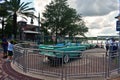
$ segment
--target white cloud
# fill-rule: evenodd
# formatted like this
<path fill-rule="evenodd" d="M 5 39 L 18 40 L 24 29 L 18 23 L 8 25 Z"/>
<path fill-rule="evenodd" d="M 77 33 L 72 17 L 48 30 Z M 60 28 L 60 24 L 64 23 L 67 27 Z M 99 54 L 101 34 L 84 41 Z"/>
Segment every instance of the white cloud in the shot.
<path fill-rule="evenodd" d="M 45 10 L 45 6 L 50 3 L 51 0 L 34 0 L 34 6 L 36 10 L 37 13 L 41 13 Z"/>
<path fill-rule="evenodd" d="M 84 16 L 96 16 L 105 15 L 112 11 L 119 9 L 118 8 L 118 4 L 117 0 L 68 0 L 68 1 L 71 6 L 72 7 L 76 9 L 77 9 L 78 13 L 82 14 Z"/>
<path fill-rule="evenodd" d="M 42 12 L 44 12 L 45 8 L 46 5 L 50 3 L 51 0 L 34 0 L 33 3 L 34 1 L 34 6 L 36 11 L 35 14 L 35 15 L 39 16 L 38 15 L 40 12 L 40 17 L 42 17 Z M 37 26 L 38 22 L 39 21 L 34 20 L 34 24 L 36 24 Z"/>
<path fill-rule="evenodd" d="M 117 14 L 118 16 L 119 9 L 118 9 L 119 7 L 118 0 L 68 0 L 69 5 L 75 9 L 76 9 L 79 14 L 82 14 L 82 16 L 85 22 L 86 22 L 86 26 L 89 28 L 89 32 L 85 35 L 90 36 L 108 35 L 117 35 L 116 32 L 117 34 L 116 29 L 116 19 L 114 18 Z M 35 7 L 37 12 L 43 12 L 45 8 L 44 7 L 52 0 L 34 0 L 34 7 Z"/>
<path fill-rule="evenodd" d="M 108 14 L 103 16 L 89 17 L 85 17 L 84 19 L 86 23 L 86 25 L 89 29 L 89 32 L 85 35 L 89 36 L 93 36 L 106 35 L 116 35 L 116 21 L 114 17 L 116 16 L 117 12 L 118 11 L 114 11 Z"/>

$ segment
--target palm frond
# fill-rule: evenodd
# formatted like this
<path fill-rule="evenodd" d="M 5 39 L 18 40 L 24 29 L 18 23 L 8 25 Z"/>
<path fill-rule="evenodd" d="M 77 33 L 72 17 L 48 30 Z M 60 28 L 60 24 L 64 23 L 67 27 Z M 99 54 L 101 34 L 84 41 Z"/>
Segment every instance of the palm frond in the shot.
<path fill-rule="evenodd" d="M 34 11 L 36 9 L 32 8 L 28 8 L 28 9 L 23 10 L 25 11 Z"/>
<path fill-rule="evenodd" d="M 23 1 L 20 5 L 20 8 L 23 9 L 25 8 L 23 7 L 25 7 L 32 3 L 33 2 L 29 2 L 25 3 Z"/>

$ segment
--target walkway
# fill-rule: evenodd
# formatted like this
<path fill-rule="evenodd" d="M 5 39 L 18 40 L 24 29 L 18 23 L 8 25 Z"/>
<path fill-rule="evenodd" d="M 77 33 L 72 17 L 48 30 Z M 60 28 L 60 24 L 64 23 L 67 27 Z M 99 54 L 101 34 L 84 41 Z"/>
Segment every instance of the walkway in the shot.
<path fill-rule="evenodd" d="M 12 69 L 10 63 L 5 61 L 5 59 L 2 59 L 2 52 L 0 52 L 0 80 L 40 80 L 42 79 L 38 79 L 24 75 L 19 73 Z"/>
<path fill-rule="evenodd" d="M 31 77 L 21 74 L 17 72 L 13 69 L 12 68 L 9 62 L 5 62 L 7 61 L 4 59 L 2 59 L 2 53 L 0 50 L 0 80 L 42 80 L 44 79 L 39 79 Z M 120 78 L 115 78 L 117 79 L 108 79 L 111 80 L 120 80 Z M 45 80 L 47 80 L 46 78 Z M 82 78 L 81 80 L 83 80 Z M 87 80 L 86 78 L 85 80 Z M 91 80 L 90 78 L 89 80 Z M 96 80 L 95 78 L 94 80 Z M 98 78 L 97 80 L 99 80 Z M 93 79 L 92 78 L 92 80 L 93 80 Z M 100 78 L 100 80 L 101 80 L 101 79 Z"/>

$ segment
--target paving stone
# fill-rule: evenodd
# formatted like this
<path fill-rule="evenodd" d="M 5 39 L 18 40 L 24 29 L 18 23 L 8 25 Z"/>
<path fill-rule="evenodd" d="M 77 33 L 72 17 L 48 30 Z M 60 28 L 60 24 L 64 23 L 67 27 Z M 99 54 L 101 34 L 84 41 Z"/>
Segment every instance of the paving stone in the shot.
<path fill-rule="evenodd" d="M 19 73 L 12 69 L 10 63 L 8 63 L 7 64 L 6 59 L 2 59 L 2 54 L 0 51 L 0 80 L 40 80 L 40 79 L 35 78 L 24 75 Z"/>

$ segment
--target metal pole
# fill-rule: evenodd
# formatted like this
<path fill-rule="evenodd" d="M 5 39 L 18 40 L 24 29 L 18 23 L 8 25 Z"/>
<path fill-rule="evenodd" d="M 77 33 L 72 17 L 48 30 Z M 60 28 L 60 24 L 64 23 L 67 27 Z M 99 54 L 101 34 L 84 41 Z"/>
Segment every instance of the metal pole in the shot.
<path fill-rule="evenodd" d="M 119 1 L 118 3 L 119 7 L 119 15 L 120 13 L 120 0 Z"/>
<path fill-rule="evenodd" d="M 63 59 L 64 57 L 64 53 L 62 51 L 62 69 L 61 80 L 64 80 L 64 69 L 63 65 L 64 61 Z"/>
<path fill-rule="evenodd" d="M 36 37 L 38 37 L 37 42 L 39 45 L 40 43 L 41 38 L 40 40 L 41 37 L 39 36 L 42 34 L 39 34 L 40 32 L 40 13 L 38 13 L 38 36 Z"/>
<path fill-rule="evenodd" d="M 120 30 L 119 32 L 119 38 L 118 51 L 118 73 L 120 73 Z"/>
<path fill-rule="evenodd" d="M 111 70 L 111 66 L 112 66 L 111 62 L 112 62 L 114 56 L 113 55 L 113 46 L 114 45 L 110 44 L 109 49 L 109 55 L 108 68 L 108 76 L 107 76 L 109 79 L 111 72 L 110 73 Z"/>
<path fill-rule="evenodd" d="M 119 37 L 118 50 L 118 73 L 120 73 L 120 30 L 119 32 Z M 120 0 L 119 1 L 119 15 L 120 13 Z M 119 17 L 118 20 L 120 21 Z"/>

